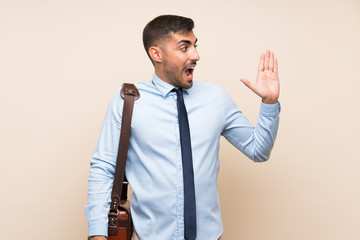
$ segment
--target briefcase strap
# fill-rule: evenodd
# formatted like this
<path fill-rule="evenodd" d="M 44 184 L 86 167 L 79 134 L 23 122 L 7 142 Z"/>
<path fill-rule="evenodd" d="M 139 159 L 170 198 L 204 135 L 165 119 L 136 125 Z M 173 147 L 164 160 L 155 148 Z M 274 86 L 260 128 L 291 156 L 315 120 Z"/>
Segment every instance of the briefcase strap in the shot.
<path fill-rule="evenodd" d="M 114 177 L 111 197 L 111 201 L 110 212 L 117 212 L 120 200 L 127 200 L 127 187 L 128 183 L 125 177 L 125 169 L 130 136 L 132 115 L 133 111 L 134 101 L 140 98 L 140 94 L 138 90 L 134 84 L 124 83 L 121 89 L 120 94 L 124 99 L 122 118 L 121 129 L 117 159 Z"/>

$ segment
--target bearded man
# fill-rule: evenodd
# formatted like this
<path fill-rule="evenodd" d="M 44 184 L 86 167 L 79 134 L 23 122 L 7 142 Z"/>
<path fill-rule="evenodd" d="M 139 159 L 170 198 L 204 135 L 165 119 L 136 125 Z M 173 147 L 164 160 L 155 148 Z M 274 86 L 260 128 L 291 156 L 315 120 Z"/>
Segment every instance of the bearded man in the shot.
<path fill-rule="evenodd" d="M 133 239 L 154 240 L 184 239 L 189 240 L 218 240 L 223 230 L 217 184 L 217 178 L 219 170 L 219 140 L 222 135 L 237 148 L 255 162 L 266 161 L 269 157 L 276 137 L 279 121 L 280 104 L 278 103 L 279 91 L 278 64 L 273 52 L 267 51 L 261 55 L 256 83 L 241 79 L 244 84 L 262 98 L 257 125 L 253 127 L 225 91 L 210 83 L 194 81 L 194 70 L 200 58 L 197 49 L 197 38 L 193 32 L 194 22 L 189 18 L 171 15 L 163 15 L 154 19 L 145 26 L 143 33 L 143 41 L 145 49 L 154 67 L 155 73 L 150 81 L 135 84 L 142 96 L 135 102 L 131 126 L 131 134 L 126 169 L 126 176 L 133 190 L 131 201 L 131 212 L 135 230 Z M 123 107 L 123 101 L 118 90 L 112 99 L 105 117 L 99 140 L 91 161 L 88 196 L 88 204 L 85 208 L 88 222 L 88 234 L 92 240 L 106 240 L 108 223 L 107 215 L 109 210 L 111 188 L 115 169 Z"/>

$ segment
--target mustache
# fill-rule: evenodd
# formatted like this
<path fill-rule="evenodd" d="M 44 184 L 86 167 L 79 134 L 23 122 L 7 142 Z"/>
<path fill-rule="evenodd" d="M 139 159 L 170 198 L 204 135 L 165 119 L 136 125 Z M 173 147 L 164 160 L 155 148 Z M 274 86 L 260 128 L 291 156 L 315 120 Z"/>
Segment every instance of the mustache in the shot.
<path fill-rule="evenodd" d="M 185 69 L 189 68 L 193 66 L 194 68 L 197 64 L 197 62 L 193 61 L 191 62 L 190 62 L 184 66 L 183 70 L 187 70 Z"/>

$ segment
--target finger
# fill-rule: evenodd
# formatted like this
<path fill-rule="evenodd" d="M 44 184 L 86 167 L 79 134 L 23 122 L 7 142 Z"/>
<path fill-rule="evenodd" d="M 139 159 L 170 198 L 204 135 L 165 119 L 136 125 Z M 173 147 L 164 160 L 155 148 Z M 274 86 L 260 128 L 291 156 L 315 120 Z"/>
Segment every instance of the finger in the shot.
<path fill-rule="evenodd" d="M 249 88 L 253 91 L 254 91 L 254 84 L 249 81 L 249 80 L 242 78 L 239 80 L 242 82 Z"/>
<path fill-rule="evenodd" d="M 278 71 L 278 62 L 277 58 L 275 58 L 274 65 L 274 73 L 276 73 L 277 75 Z"/>
<path fill-rule="evenodd" d="M 270 52 L 269 66 L 269 70 L 272 71 L 273 71 L 274 65 L 274 52 Z"/>
<path fill-rule="evenodd" d="M 261 54 L 258 68 L 258 72 L 264 71 L 264 67 L 265 55 L 263 54 Z"/>
<path fill-rule="evenodd" d="M 270 51 L 268 50 L 266 50 L 265 57 L 265 67 L 264 65 L 265 69 L 265 70 L 269 70 L 269 65 Z"/>

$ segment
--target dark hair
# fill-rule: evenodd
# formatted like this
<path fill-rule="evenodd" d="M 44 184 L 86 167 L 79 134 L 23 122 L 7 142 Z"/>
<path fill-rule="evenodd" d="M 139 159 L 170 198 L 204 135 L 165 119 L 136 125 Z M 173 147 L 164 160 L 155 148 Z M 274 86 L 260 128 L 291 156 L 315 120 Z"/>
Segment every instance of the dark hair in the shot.
<path fill-rule="evenodd" d="M 148 23 L 145 27 L 143 31 L 143 44 L 146 52 L 150 58 L 152 60 L 148 52 L 149 48 L 157 45 L 161 42 L 168 39 L 171 33 L 186 33 L 191 32 L 194 27 L 194 23 L 192 19 L 180 16 L 174 15 L 162 15 L 157 17 Z"/>

